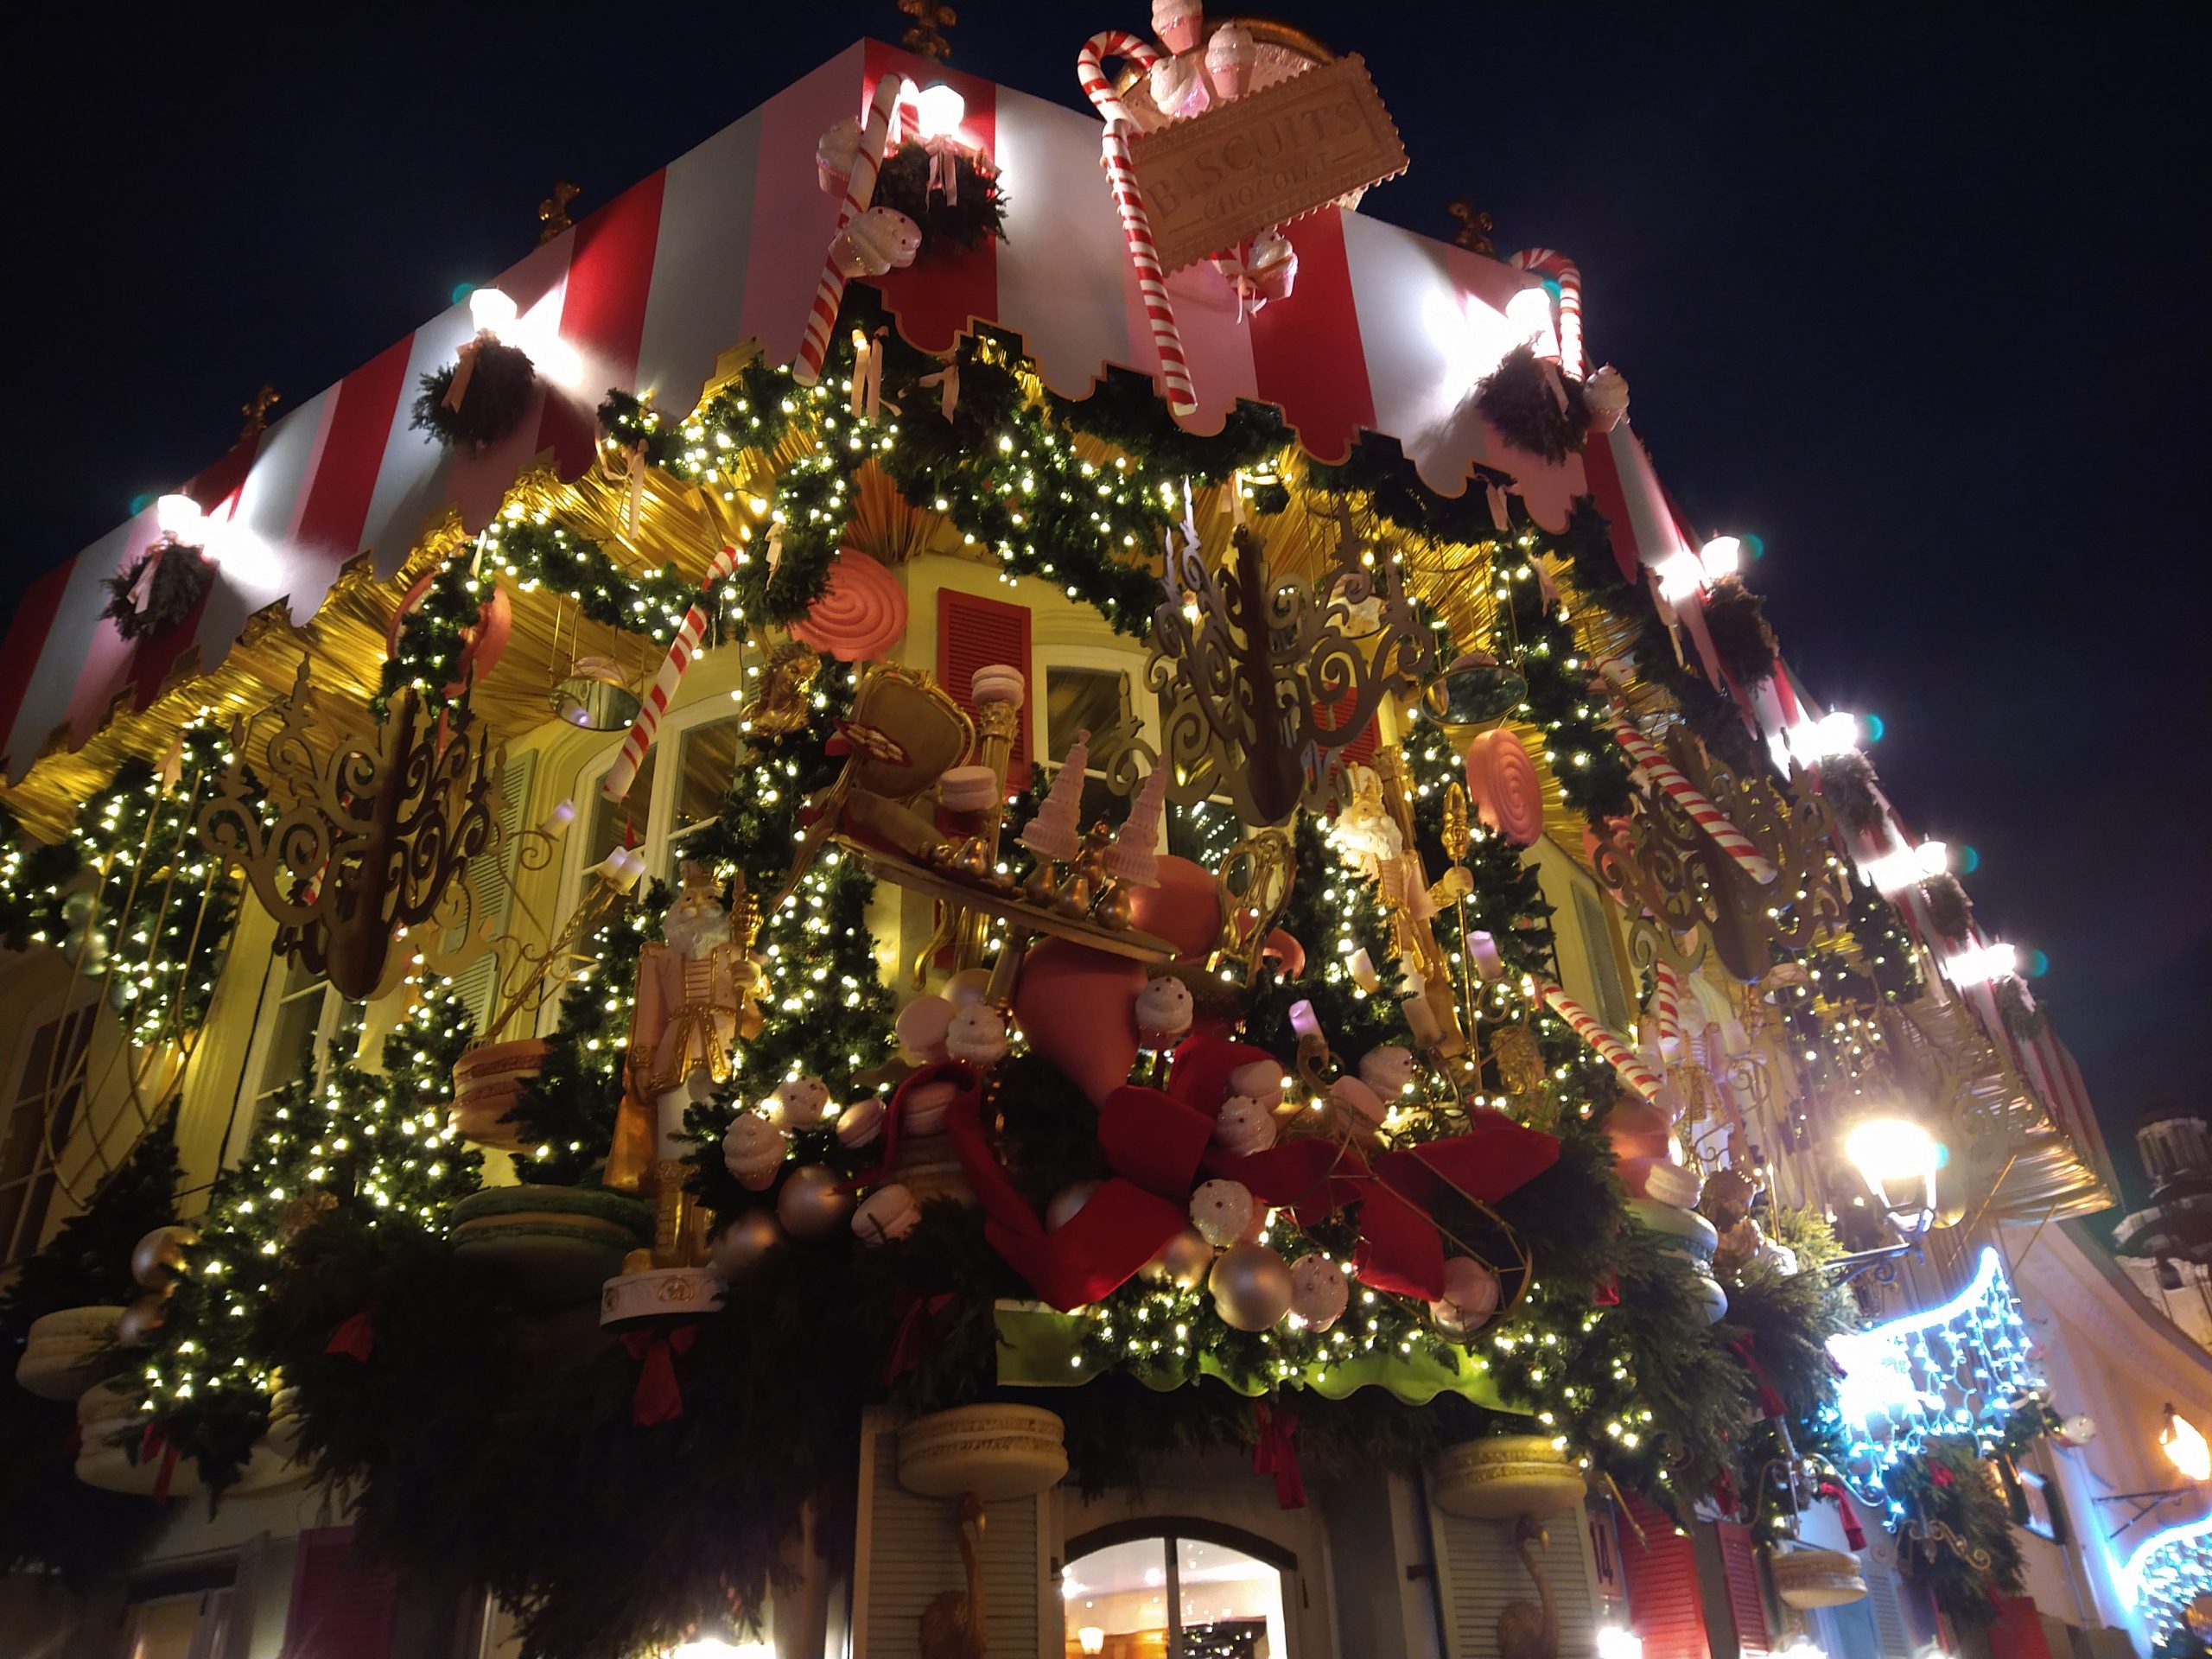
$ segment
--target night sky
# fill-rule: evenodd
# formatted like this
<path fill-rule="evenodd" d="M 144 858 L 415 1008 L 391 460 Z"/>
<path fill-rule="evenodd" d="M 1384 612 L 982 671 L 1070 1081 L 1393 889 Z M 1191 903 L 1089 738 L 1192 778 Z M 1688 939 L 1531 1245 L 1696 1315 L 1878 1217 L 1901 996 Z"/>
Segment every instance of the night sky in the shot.
<path fill-rule="evenodd" d="M 1752 572 L 1793 666 L 1833 705 L 1878 713 L 1889 734 L 1871 754 L 1911 826 L 1981 854 L 1968 886 L 1984 924 L 2051 958 L 2037 989 L 2083 1066 L 2130 1185 L 2133 1115 L 2158 1096 L 2204 1109 L 2212 1058 L 2212 699 L 2207 687 L 2208 244 L 2207 8 L 1714 8 L 1279 3 L 1265 12 L 1366 57 L 1414 162 L 1363 211 L 1441 237 L 1463 193 L 1495 215 L 1499 250 L 1551 245 L 1581 264 L 1592 352 L 1630 379 L 1636 428 L 1699 527 L 1761 536 L 1768 555 Z M 0 556 L 0 612 L 28 582 L 220 454 L 264 378 L 296 401 L 335 380 L 532 245 L 535 205 L 560 175 L 583 186 L 579 214 L 680 154 L 861 35 L 904 28 L 890 0 L 866 3 L 626 10 L 551 7 L 283 13 L 281 25 L 194 12 L 61 35 L 11 24 L 10 227 L 15 252 L 16 522 Z M 1146 26 L 1146 0 L 1101 6 L 959 1 L 958 67 L 1080 107 L 1073 53 L 1096 28 Z"/>

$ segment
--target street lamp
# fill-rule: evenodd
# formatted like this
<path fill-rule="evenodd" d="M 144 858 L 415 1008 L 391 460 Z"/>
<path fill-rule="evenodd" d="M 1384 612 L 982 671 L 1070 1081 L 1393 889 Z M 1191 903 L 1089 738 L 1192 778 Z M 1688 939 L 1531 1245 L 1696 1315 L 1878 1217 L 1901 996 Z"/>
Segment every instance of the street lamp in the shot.
<path fill-rule="evenodd" d="M 1942 1146 L 1922 1124 L 1904 1116 L 1866 1118 L 1853 1128 L 1845 1140 L 1845 1153 L 1899 1232 L 1916 1237 L 1932 1224 L 1936 1209 L 1936 1180 L 1942 1159 Z"/>
<path fill-rule="evenodd" d="M 2205 1436 L 2170 1403 L 2164 1407 L 2165 1426 L 2159 1437 L 2162 1450 L 2178 1471 L 2189 1481 L 2199 1483 L 2212 1479 L 2212 1446 L 2209 1446 Z"/>

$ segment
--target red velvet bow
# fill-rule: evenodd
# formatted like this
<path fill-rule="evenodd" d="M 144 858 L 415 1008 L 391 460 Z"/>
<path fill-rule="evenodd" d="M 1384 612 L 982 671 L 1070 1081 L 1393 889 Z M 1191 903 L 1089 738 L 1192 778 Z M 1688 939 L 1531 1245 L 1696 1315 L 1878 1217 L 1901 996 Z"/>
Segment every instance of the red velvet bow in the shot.
<path fill-rule="evenodd" d="M 161 1453 L 161 1462 L 150 1497 L 156 1503 L 166 1501 L 169 1495 L 175 1471 L 179 1457 L 179 1448 L 174 1441 L 169 1440 L 157 1423 L 149 1421 L 143 1432 L 137 1461 L 143 1465 L 152 1459 L 157 1451 Z"/>
<path fill-rule="evenodd" d="M 1295 1440 L 1298 1419 L 1292 1412 L 1257 1401 L 1252 1406 L 1256 1436 L 1252 1465 L 1254 1474 L 1274 1477 L 1280 1507 L 1286 1510 L 1304 1508 L 1306 1501 Z"/>
<path fill-rule="evenodd" d="M 1837 1480 L 1824 1478 L 1816 1487 L 1819 1495 L 1834 1502 L 1836 1505 L 1848 1548 L 1854 1552 L 1863 1551 L 1866 1544 L 1866 1534 L 1858 1512 L 1845 1488 Z"/>
<path fill-rule="evenodd" d="M 1764 1416 L 1777 1418 L 1785 1414 L 1786 1405 L 1769 1373 L 1757 1356 L 1755 1332 L 1741 1330 L 1729 1342 L 1729 1348 L 1743 1363 L 1753 1378 L 1758 1389 L 1759 1408 Z"/>
<path fill-rule="evenodd" d="M 675 1357 L 690 1350 L 698 1334 L 696 1324 L 685 1323 L 672 1327 L 635 1329 L 622 1333 L 623 1346 L 640 1365 L 639 1380 L 633 1395 L 632 1420 L 636 1427 L 645 1427 L 680 1419 L 684 1415 L 684 1404 L 674 1363 Z"/>
<path fill-rule="evenodd" d="M 341 1355 L 365 1363 L 374 1349 L 376 1332 L 372 1313 L 365 1309 L 351 1316 L 336 1327 L 324 1351 L 326 1354 Z"/>
<path fill-rule="evenodd" d="M 1332 1139 L 1300 1140 L 1243 1157 L 1207 1151 L 1230 1073 L 1246 1063 L 1273 1058 L 1255 1047 L 1203 1037 L 1177 1049 L 1166 1091 L 1127 1084 L 1109 1095 L 1099 1109 L 1098 1142 L 1114 1173 L 1069 1222 L 1050 1234 L 998 1164 L 982 1125 L 980 1090 L 971 1071 L 957 1065 L 924 1069 L 901 1087 L 950 1077 L 962 1085 L 946 1116 L 947 1133 L 984 1210 L 989 1242 L 1049 1304 L 1065 1310 L 1101 1299 L 1135 1274 L 1186 1224 L 1188 1194 L 1198 1172 L 1244 1183 L 1262 1203 L 1289 1209 L 1308 1226 L 1351 1203 L 1361 1205 L 1358 1270 L 1363 1284 L 1430 1302 L 1443 1295 L 1444 1249 L 1432 1215 L 1446 1192 L 1455 1188 L 1488 1203 L 1513 1191 L 1557 1160 L 1557 1140 L 1486 1111 L 1469 1134 L 1371 1158 Z"/>
<path fill-rule="evenodd" d="M 1930 1475 L 1934 1484 L 1939 1488 L 1948 1488 L 1955 1484 L 1955 1477 L 1948 1468 L 1940 1464 L 1931 1465 Z"/>
<path fill-rule="evenodd" d="M 899 1309 L 899 1323 L 887 1355 L 880 1382 L 887 1388 L 897 1378 L 917 1367 L 927 1348 L 934 1319 L 955 1300 L 951 1292 L 926 1296 L 910 1287 L 901 1287 L 896 1300 Z"/>

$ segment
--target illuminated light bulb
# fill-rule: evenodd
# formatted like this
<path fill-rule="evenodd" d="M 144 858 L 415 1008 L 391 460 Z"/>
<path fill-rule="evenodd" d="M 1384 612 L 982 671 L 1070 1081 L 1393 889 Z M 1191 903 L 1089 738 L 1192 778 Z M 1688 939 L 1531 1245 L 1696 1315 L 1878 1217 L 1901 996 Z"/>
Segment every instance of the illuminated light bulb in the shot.
<path fill-rule="evenodd" d="M 1730 536 L 1719 536 L 1709 539 L 1700 550 L 1697 558 L 1707 582 L 1715 582 L 1738 573 L 1741 567 L 1744 545 L 1740 538 Z"/>
<path fill-rule="evenodd" d="M 2002 942 L 1993 941 L 1968 947 L 1941 960 L 1943 974 L 1954 985 L 1964 988 L 2017 976 L 2019 968 L 2018 948 Z"/>
<path fill-rule="evenodd" d="M 468 296 L 468 304 L 472 320 L 479 333 L 488 333 L 497 336 L 513 327 L 518 315 L 515 302 L 501 290 L 492 286 L 475 289 Z"/>
<path fill-rule="evenodd" d="M 155 505 L 156 525 L 162 532 L 181 542 L 191 542 L 202 531 L 206 519 L 198 504 L 191 497 L 181 494 L 167 494 L 157 498 Z"/>
<path fill-rule="evenodd" d="M 1509 330 L 1517 343 L 1526 344 L 1540 357 L 1557 360 L 1561 353 L 1554 326 L 1551 295 L 1546 287 L 1539 285 L 1518 289 L 1506 302 L 1505 317 Z"/>
<path fill-rule="evenodd" d="M 1686 552 L 1678 552 L 1663 560 L 1656 567 L 1660 581 L 1660 596 L 1677 604 L 1699 594 L 1705 583 L 1704 568 L 1695 557 Z"/>
<path fill-rule="evenodd" d="M 2209 1446 L 2206 1438 L 2189 1420 L 2181 1416 L 2171 1404 L 2164 1407 L 2165 1425 L 2158 1441 L 2167 1458 L 2184 1478 L 2198 1484 L 2212 1478 L 2212 1446 Z"/>
<path fill-rule="evenodd" d="M 964 97 L 950 86 L 940 83 L 925 87 L 916 95 L 918 135 L 925 140 L 955 137 L 965 117 Z"/>
<path fill-rule="evenodd" d="M 1862 1121 L 1851 1130 L 1845 1142 L 1845 1154 L 1892 1216 L 1917 1210 L 1934 1211 L 1934 1179 L 1943 1156 L 1940 1142 L 1921 1124 L 1904 1117 L 1878 1117 Z M 1922 1195 L 1909 1205 L 1891 1196 L 1917 1184 Z"/>
<path fill-rule="evenodd" d="M 1948 869 L 1948 855 L 1947 843 L 1933 839 L 1922 842 L 1913 851 L 1914 862 L 1923 875 L 1930 876 L 1942 874 Z"/>

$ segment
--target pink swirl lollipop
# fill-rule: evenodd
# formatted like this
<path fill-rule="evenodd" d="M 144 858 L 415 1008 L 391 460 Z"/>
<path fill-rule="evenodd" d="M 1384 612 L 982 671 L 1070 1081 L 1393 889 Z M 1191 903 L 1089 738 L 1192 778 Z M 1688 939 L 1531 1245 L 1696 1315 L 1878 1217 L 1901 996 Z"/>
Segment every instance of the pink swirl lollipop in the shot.
<path fill-rule="evenodd" d="M 908 617 L 908 598 L 898 580 L 874 558 L 852 549 L 843 549 L 831 567 L 827 590 L 810 607 L 806 617 L 789 628 L 791 638 L 847 663 L 880 658 L 905 632 Z"/>
<path fill-rule="evenodd" d="M 1516 846 L 1532 846 L 1543 832 L 1543 807 L 1541 780 L 1522 741 L 1510 731 L 1500 728 L 1478 734 L 1470 745 L 1465 760 L 1468 789 L 1484 823 Z"/>

